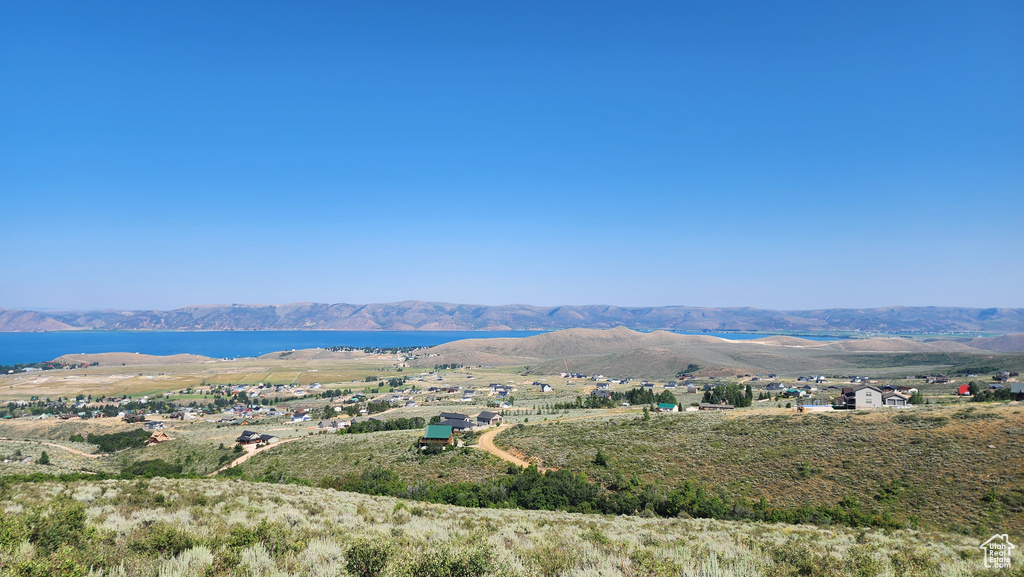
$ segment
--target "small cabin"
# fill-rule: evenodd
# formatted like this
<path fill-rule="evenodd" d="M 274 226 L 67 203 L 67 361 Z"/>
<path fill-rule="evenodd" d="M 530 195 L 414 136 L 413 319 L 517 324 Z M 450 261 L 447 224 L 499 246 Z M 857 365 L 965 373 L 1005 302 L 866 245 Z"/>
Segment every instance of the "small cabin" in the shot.
<path fill-rule="evenodd" d="M 450 446 L 454 444 L 454 432 L 452 426 L 442 425 L 427 425 L 424 436 L 419 439 L 419 447 L 436 446 Z"/>

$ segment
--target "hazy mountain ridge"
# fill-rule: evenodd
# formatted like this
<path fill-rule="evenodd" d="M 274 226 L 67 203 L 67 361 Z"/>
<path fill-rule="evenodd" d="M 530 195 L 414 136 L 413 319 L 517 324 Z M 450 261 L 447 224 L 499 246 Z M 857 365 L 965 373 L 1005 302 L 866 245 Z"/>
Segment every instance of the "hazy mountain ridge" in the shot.
<path fill-rule="evenodd" d="M 124 311 L 120 310 L 43 312 L 0 308 L 0 332 L 21 332 L 86 329 L 117 330 L 550 330 L 570 328 L 611 328 L 621 326 L 637 330 L 724 331 L 843 331 L 946 332 L 951 331 L 1024 332 L 1024 309 L 1000 308 L 918 307 L 892 307 L 869 309 L 828 309 L 797 311 L 780 311 L 749 308 L 708 308 L 677 306 L 653 307 L 624 307 L 598 305 L 542 307 L 527 305 L 503 305 L 495 306 L 406 301 L 402 302 L 360 305 L 356 304 L 295 303 L 280 305 L 245 304 L 188 306 L 168 311 Z"/>

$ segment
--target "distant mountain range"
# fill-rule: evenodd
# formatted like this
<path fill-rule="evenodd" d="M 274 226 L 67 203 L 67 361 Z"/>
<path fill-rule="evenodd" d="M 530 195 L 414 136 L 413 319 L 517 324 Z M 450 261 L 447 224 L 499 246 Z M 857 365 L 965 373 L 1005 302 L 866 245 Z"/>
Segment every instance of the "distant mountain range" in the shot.
<path fill-rule="evenodd" d="M 252 305 L 246 304 L 189 306 L 168 311 L 130 311 L 114 310 L 61 312 L 0 309 L 0 332 L 27 332 L 92 329 L 99 330 L 435 330 L 463 331 L 482 330 L 553 330 L 571 328 L 611 328 L 620 326 L 636 330 L 719 331 L 791 331 L 795 332 L 846 331 L 920 333 L 959 332 L 982 332 L 1005 333 L 1024 332 L 1024 308 L 892 307 L 869 309 L 830 309 L 795 311 L 765 310 L 747 307 L 731 308 L 707 308 L 676 306 L 654 307 L 622 307 L 598 305 L 544 307 L 521 305 L 488 306 L 407 301 L 382 304 L 336 304 L 298 303 L 279 305 Z"/>

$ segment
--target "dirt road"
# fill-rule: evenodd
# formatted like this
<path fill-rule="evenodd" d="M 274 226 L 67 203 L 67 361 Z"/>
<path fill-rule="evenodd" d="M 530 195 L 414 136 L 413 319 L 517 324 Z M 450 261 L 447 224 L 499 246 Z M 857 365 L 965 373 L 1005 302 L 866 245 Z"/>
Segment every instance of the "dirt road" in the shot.
<path fill-rule="evenodd" d="M 531 463 L 496 447 L 493 440 L 498 433 L 507 426 L 502 424 L 501 426 L 483 433 L 478 439 L 474 448 L 488 452 L 496 456 L 501 459 L 521 467 L 529 466 Z M 620 414 L 626 412 L 621 409 L 612 409 L 605 413 L 558 419 L 551 421 L 543 421 L 525 424 L 526 426 L 548 424 L 552 422 L 580 420 L 584 419 L 608 417 L 610 415 Z M 547 469 L 538 465 L 538 470 L 542 472 Z"/>
<path fill-rule="evenodd" d="M 531 464 L 514 456 L 509 453 L 498 448 L 493 443 L 493 438 L 505 427 L 503 425 L 484 433 L 478 438 L 475 448 L 488 452 L 502 459 L 521 467 L 526 467 Z"/>
<path fill-rule="evenodd" d="M 209 478 L 223 471 L 243 463 L 253 456 L 268 449 L 278 446 L 282 444 L 300 439 L 303 437 L 296 437 L 294 438 L 286 439 L 257 448 L 255 445 L 244 445 L 245 454 L 234 460 L 227 465 L 207 475 Z"/>
<path fill-rule="evenodd" d="M 37 443 L 48 446 L 64 450 L 65 451 L 82 456 L 93 459 L 99 458 L 105 455 L 100 454 L 93 454 L 87 453 L 61 445 L 53 443 L 37 441 L 32 441 L 18 440 L 3 438 L 2 441 L 9 442 Z"/>

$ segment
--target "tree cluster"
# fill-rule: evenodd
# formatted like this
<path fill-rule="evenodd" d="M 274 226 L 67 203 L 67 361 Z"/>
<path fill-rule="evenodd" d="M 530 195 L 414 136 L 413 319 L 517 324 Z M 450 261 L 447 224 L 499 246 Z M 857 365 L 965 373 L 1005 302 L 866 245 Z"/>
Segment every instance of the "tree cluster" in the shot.
<path fill-rule="evenodd" d="M 863 512 L 855 498 L 848 497 L 833 505 L 805 505 L 798 508 L 776 508 L 769 506 L 765 499 L 753 502 L 740 498 L 733 499 L 710 493 L 696 483 L 685 481 L 680 487 L 668 490 L 658 485 L 647 484 L 635 478 L 605 486 L 565 469 L 540 473 L 534 465 L 524 469 L 511 465 L 504 477 L 484 481 L 441 484 L 430 481 L 411 483 L 404 481 L 393 471 L 386 469 L 368 469 L 358 478 L 324 478 L 317 485 L 338 490 L 403 498 L 468 507 L 514 508 L 622 515 L 645 513 L 665 517 L 685 515 L 692 517 L 734 520 L 751 520 L 778 523 L 842 524 L 856 527 L 865 526 L 899 528 L 906 524 L 886 513 L 875 515 Z"/>
<path fill-rule="evenodd" d="M 715 386 L 712 390 L 706 391 L 701 402 L 716 404 L 720 404 L 725 402 L 736 407 L 747 407 L 751 405 L 753 400 L 753 394 L 751 385 L 747 384 L 745 388 L 738 384 L 729 384 L 724 386 L 720 385 Z"/>

